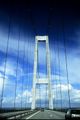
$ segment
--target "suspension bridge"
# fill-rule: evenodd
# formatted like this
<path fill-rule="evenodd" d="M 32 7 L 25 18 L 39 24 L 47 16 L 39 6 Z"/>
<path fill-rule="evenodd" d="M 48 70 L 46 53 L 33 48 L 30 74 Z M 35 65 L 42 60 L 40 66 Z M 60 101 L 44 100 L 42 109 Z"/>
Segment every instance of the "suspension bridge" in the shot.
<path fill-rule="evenodd" d="M 33 3 L 27 2 L 27 3 L 23 0 L 25 2 L 8 2 L 0 4 L 0 118 L 13 119 L 48 119 L 61 120 L 65 120 L 65 114 L 68 109 L 76 108 L 80 108 L 80 88 L 78 80 L 80 77 L 77 73 L 79 72 L 78 64 L 79 62 L 76 54 L 75 58 L 74 55 L 79 50 L 76 46 L 76 51 L 75 53 L 73 49 L 77 44 L 75 41 L 70 41 L 75 38 L 73 34 L 69 32 L 70 26 L 69 19 L 67 23 L 66 20 L 65 13 L 68 19 L 66 11 L 68 4 L 62 6 L 62 4 L 54 2 L 54 4 L 49 3 Z M 71 26 L 72 30 L 75 26 Z M 69 6 L 68 9 L 72 9 Z M 73 46 L 72 43 L 73 42 Z"/>

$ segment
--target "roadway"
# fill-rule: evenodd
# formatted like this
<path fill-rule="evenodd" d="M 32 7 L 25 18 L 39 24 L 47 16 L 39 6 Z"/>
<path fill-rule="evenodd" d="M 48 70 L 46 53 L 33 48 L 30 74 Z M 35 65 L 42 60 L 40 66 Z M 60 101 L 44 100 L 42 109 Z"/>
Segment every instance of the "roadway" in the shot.
<path fill-rule="evenodd" d="M 63 112 L 53 111 L 49 110 L 46 110 L 42 111 L 38 111 L 35 113 L 27 117 L 26 115 L 25 118 L 22 119 L 48 119 L 61 120 L 65 120 L 65 113 Z"/>

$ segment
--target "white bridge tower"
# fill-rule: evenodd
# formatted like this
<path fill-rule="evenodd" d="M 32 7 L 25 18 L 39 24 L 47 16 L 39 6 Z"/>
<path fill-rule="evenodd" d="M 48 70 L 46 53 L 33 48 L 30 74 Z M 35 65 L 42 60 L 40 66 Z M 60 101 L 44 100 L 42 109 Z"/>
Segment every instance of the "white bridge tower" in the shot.
<path fill-rule="evenodd" d="M 48 95 L 49 105 L 49 109 L 53 109 L 53 99 L 52 95 L 51 82 L 51 74 L 50 59 L 50 54 L 49 45 L 49 41 L 48 36 L 35 36 L 35 46 L 34 61 L 34 69 L 33 73 L 34 71 L 33 76 L 33 81 L 32 96 L 32 104 L 31 109 L 35 109 L 36 107 L 36 86 L 37 82 L 39 84 L 47 84 L 48 86 Z M 37 64 L 38 56 L 37 57 L 38 53 L 37 55 L 38 51 L 38 42 L 42 41 L 40 42 L 44 41 L 46 44 L 46 54 L 47 68 L 47 77 L 45 78 L 37 78 L 37 68 L 38 64 L 37 66 L 38 62 Z"/>

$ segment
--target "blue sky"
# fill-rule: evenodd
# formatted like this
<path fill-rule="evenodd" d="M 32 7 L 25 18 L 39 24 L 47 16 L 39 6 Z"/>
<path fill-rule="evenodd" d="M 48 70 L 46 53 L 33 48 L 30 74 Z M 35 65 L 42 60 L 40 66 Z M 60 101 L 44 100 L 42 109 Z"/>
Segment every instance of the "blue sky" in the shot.
<path fill-rule="evenodd" d="M 34 6 L 30 6 L 30 10 L 29 11 L 29 6 L 25 7 L 23 3 L 23 7 L 18 6 L 18 9 L 13 9 L 17 7 L 13 4 L 11 9 L 11 5 L 6 5 L 5 9 L 4 7 L 0 9 L 0 100 L 1 98 L 3 85 L 3 81 L 4 81 L 3 102 L 2 106 L 5 107 L 14 107 L 14 101 L 16 101 L 16 107 L 21 107 L 21 101 L 23 107 L 29 107 L 31 106 L 32 98 L 32 90 L 33 70 L 34 56 L 35 38 L 36 32 L 38 36 L 39 35 L 43 35 L 47 34 L 49 37 L 50 48 L 51 64 L 51 76 L 52 88 L 53 100 L 54 106 L 60 106 L 61 97 L 60 94 L 60 88 L 61 86 L 62 96 L 62 101 L 64 101 L 62 105 L 63 107 L 67 107 L 68 105 L 68 85 L 66 73 L 65 51 L 64 44 L 64 38 L 66 42 L 67 58 L 68 73 L 69 81 L 69 86 L 71 103 L 72 107 L 80 107 L 80 73 L 79 75 L 80 67 L 80 24 L 79 19 L 80 21 L 80 16 L 76 14 L 78 11 L 78 9 L 74 10 L 73 7 L 66 5 L 66 7 L 57 4 L 53 7 L 50 18 L 50 27 L 48 31 L 48 13 L 49 15 L 48 7 L 49 7 L 47 3 L 46 3 L 45 7 L 40 5 L 41 6 L 36 7 L 37 3 L 34 8 Z M 45 77 L 46 68 L 45 65 L 45 46 L 41 44 L 40 46 L 39 44 L 39 73 L 40 77 Z M 38 101 L 36 105 L 40 105 L 40 101 L 45 107 L 45 103 L 47 106 L 47 102 L 48 96 L 47 98 L 48 91 L 46 91 L 46 85 L 42 86 L 38 86 L 37 89 L 36 97 L 36 101 Z M 7 44 L 9 27 L 9 15 L 11 15 L 11 16 L 9 39 L 8 49 L 6 63 L 6 70 L 4 70 Z M 16 95 L 16 100 L 15 97 L 15 88 L 16 82 L 17 80 Z M 59 59 L 58 60 L 58 46 L 59 48 Z M 33 21 L 31 18 L 31 13 L 32 15 Z M 60 67 L 59 66 L 59 60 L 60 59 Z M 19 37 L 19 32 L 20 34 L 20 40 Z M 59 69 L 60 69 L 60 73 L 59 74 Z M 5 75 L 5 80 L 4 77 L 4 73 Z M 25 13 L 23 12 L 26 11 Z M 60 81 L 59 79 L 60 76 Z M 65 99 L 66 96 L 66 101 Z"/>

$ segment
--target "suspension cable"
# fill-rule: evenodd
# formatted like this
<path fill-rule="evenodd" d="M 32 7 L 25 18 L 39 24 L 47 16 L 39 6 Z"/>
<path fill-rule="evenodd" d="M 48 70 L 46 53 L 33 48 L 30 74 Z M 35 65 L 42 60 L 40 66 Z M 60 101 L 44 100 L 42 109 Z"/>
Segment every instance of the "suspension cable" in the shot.
<path fill-rule="evenodd" d="M 28 74 L 27 81 L 27 92 L 29 88 L 29 66 L 30 68 L 29 63 L 29 56 L 27 59 L 27 76 Z M 28 31 L 28 36 L 27 40 L 28 44 L 27 55 L 28 57 L 30 53 L 29 52 L 31 51 L 28 51 L 30 48 L 29 36 L 29 32 Z M 26 104 L 26 108 L 28 104 L 28 97 L 26 92 L 27 101 Z"/>
<path fill-rule="evenodd" d="M 24 41 L 23 50 L 23 70 L 24 72 L 25 60 L 25 51 L 26 41 L 24 37 Z M 22 94 L 23 96 L 23 91 L 24 87 L 23 88 L 24 83 L 23 79 L 24 80 L 23 78 L 22 80 Z M 22 107 L 22 101 L 23 97 L 22 95 L 21 97 L 21 109 Z"/>
<path fill-rule="evenodd" d="M 48 9 L 48 21 L 47 21 L 47 29 L 46 29 L 46 34 L 49 34 L 50 33 L 50 27 L 51 27 L 51 16 L 52 16 L 52 11 L 53 9 L 49 7 Z M 52 75 L 51 75 L 51 80 L 52 80 Z M 48 103 L 50 102 L 48 101 Z M 53 104 L 54 104 L 54 101 Z M 50 55 L 51 56 L 51 55 Z M 51 74 L 52 74 L 52 73 Z"/>
<path fill-rule="evenodd" d="M 32 68 L 30 64 L 28 65 L 30 65 L 29 68 L 29 84 L 30 84 L 30 83 L 31 79 L 30 81 L 31 77 L 30 79 L 31 68 Z M 32 46 L 29 38 L 29 42 L 30 52 L 30 56 L 32 51 Z M 29 35 L 30 37 L 31 35 L 31 31 Z M 30 90 L 30 87 L 29 88 Z M 29 86 L 30 86 L 30 85 L 29 85 Z"/>
<path fill-rule="evenodd" d="M 45 74 L 46 79 L 47 77 L 47 72 L 48 74 L 47 69 L 47 53 L 46 51 L 45 62 L 45 67 L 46 65 L 45 71 L 46 76 Z M 47 99 L 46 101 L 47 97 L 46 99 L 47 93 L 48 95 L 47 90 L 47 86 L 49 85 L 45 84 L 45 99 L 46 97 L 45 101 L 45 108 L 47 105 L 47 101 L 46 103 Z M 46 49 L 46 48 L 45 47 L 45 49 Z"/>
<path fill-rule="evenodd" d="M 57 59 L 56 48 L 57 50 L 56 45 L 57 44 L 56 40 L 54 42 L 55 52 L 54 50 L 55 54 L 55 60 L 56 64 L 55 69 L 55 74 L 56 86 L 55 85 L 56 91 L 56 108 L 58 108 L 58 100 L 57 102 L 58 98 L 58 92 L 57 87 L 58 83 L 56 78 L 56 74 L 57 68 L 56 69 L 57 63 Z M 54 38 L 56 39 L 57 39 L 58 38 Z"/>
<path fill-rule="evenodd" d="M 39 83 L 39 87 L 40 95 L 39 93 L 40 97 L 40 109 L 41 107 L 41 87 Z"/>
<path fill-rule="evenodd" d="M 8 36 L 6 49 L 5 57 L 4 68 L 4 72 L 3 83 L 1 96 L 1 107 L 2 109 L 3 99 L 4 89 L 6 76 L 6 72 L 7 64 L 8 52 L 9 47 L 10 35 L 10 31 L 11 19 L 9 15 L 9 21 L 8 32 Z"/>
<path fill-rule="evenodd" d="M 63 45 L 64 43 L 64 48 L 65 58 L 66 70 L 66 74 L 68 86 L 68 92 L 69 104 L 69 108 L 71 108 L 70 93 L 69 86 L 70 83 L 68 75 L 68 71 L 67 58 L 67 52 L 66 43 L 65 34 L 64 23 L 64 19 L 62 24 L 63 26 L 63 33 L 64 31 L 63 36 L 63 43 L 64 41 Z"/>
<path fill-rule="evenodd" d="M 57 94 L 57 90 L 55 88 L 57 88 L 57 85 L 56 85 L 54 89 L 55 89 L 55 98 L 54 99 L 55 103 L 54 101 L 55 106 L 54 109 L 56 106 L 56 102 Z M 54 37 L 54 51 L 55 55 L 54 53 L 55 57 L 54 55 L 55 61 L 56 63 L 56 48 L 55 43 L 56 45 L 55 39 Z M 56 66 L 51 68 L 55 69 L 54 70 L 54 72 L 52 72 L 52 76 L 54 74 L 55 75 L 54 79 L 56 82 Z"/>
<path fill-rule="evenodd" d="M 35 26 L 35 23 L 33 19 L 33 15 L 31 10 L 27 11 L 29 12 L 29 15 L 32 27 L 34 34 L 35 37 L 37 34 Z M 35 92 L 36 92 L 36 91 L 35 90 Z"/>
<path fill-rule="evenodd" d="M 59 41 L 57 41 L 58 43 L 57 43 L 58 55 L 58 60 L 59 72 L 59 80 L 60 86 L 60 90 L 61 102 L 61 110 L 62 108 L 62 94 L 61 87 L 60 74 L 60 54 L 59 50 L 60 52 L 59 46 Z M 58 36 L 59 36 L 59 35 L 58 34 Z"/>
<path fill-rule="evenodd" d="M 20 45 L 19 47 L 20 37 L 20 25 L 19 28 L 19 33 L 18 44 L 18 48 L 17 57 L 17 61 L 16 65 L 17 63 L 16 70 L 16 74 L 15 87 L 15 91 L 14 104 L 14 110 L 16 107 L 16 101 L 17 91 L 18 79 L 18 71 L 19 59 L 19 53 Z"/>

